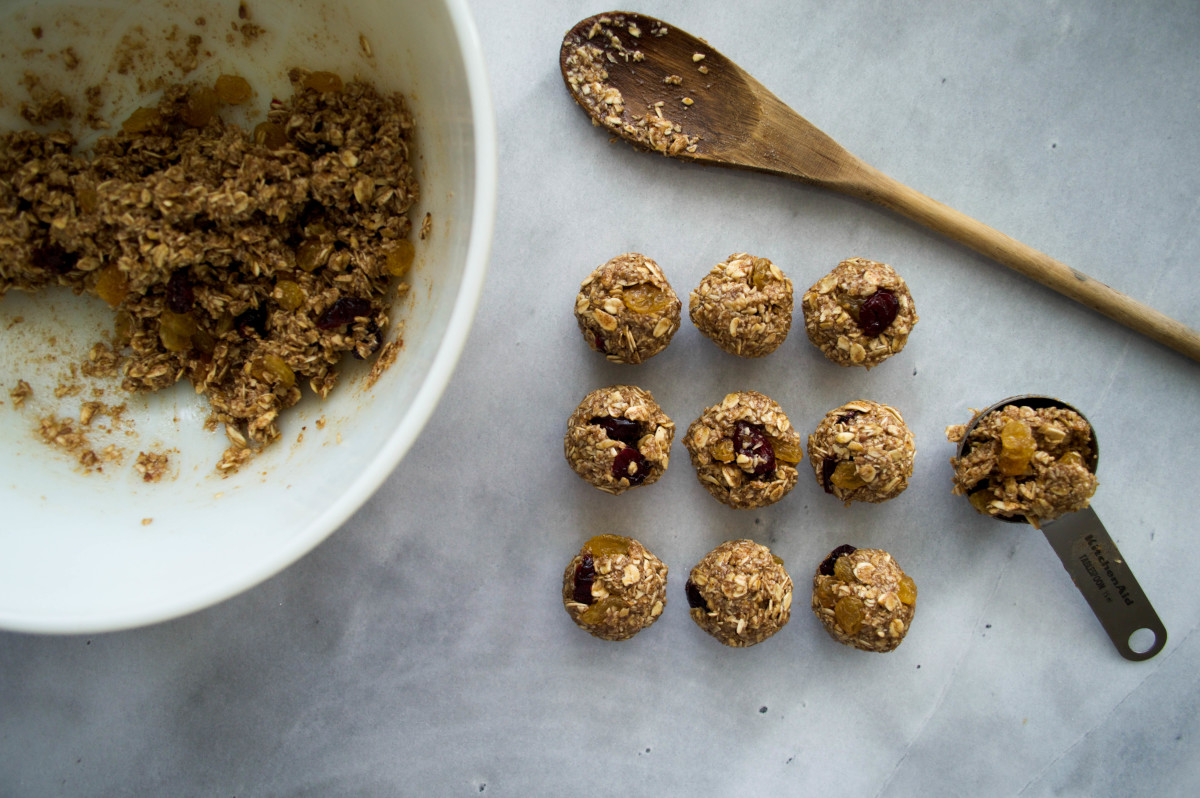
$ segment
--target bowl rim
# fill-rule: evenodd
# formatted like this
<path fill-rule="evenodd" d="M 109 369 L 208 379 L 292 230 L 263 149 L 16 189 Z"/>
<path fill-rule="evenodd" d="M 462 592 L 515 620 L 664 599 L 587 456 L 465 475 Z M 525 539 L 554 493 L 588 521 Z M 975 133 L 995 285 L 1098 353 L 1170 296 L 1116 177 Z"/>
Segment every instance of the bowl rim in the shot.
<path fill-rule="evenodd" d="M 120 631 L 168 621 L 214 606 L 268 580 L 301 559 L 345 523 L 382 486 L 425 427 L 450 381 L 471 331 L 482 294 L 491 251 L 497 203 L 498 153 L 496 117 L 480 39 L 466 0 L 443 0 L 453 30 L 466 79 L 474 137 L 474 195 L 470 215 L 470 231 L 463 273 L 446 331 L 436 350 L 428 372 L 403 419 L 352 485 L 304 528 L 274 551 L 274 556 L 172 600 L 160 601 L 152 607 L 137 607 L 121 612 L 110 612 L 102 617 L 78 614 L 26 617 L 0 614 L 0 629 L 41 634 L 78 634 Z"/>

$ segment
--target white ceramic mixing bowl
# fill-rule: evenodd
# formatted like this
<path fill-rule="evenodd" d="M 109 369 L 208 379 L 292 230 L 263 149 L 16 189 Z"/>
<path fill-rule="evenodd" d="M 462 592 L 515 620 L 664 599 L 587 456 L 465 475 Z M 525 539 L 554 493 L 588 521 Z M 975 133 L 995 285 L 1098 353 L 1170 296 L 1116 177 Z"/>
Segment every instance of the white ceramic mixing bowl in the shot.
<path fill-rule="evenodd" d="M 102 473 L 85 473 L 72 458 L 49 447 L 37 434 L 37 419 L 45 414 L 78 412 L 80 397 L 53 398 L 55 382 L 111 324 L 110 312 L 97 300 L 54 292 L 30 296 L 11 291 L 0 306 L 0 628 L 50 633 L 92 632 L 127 628 L 168 619 L 214 604 L 262 581 L 301 557 L 336 529 L 379 487 L 415 440 L 440 398 L 468 335 L 484 280 L 495 214 L 497 136 L 481 48 L 465 0 L 247 0 L 242 9 L 207 0 L 5 3 L 0 15 L 0 98 L 0 128 L 22 125 L 15 115 L 23 72 L 61 69 L 64 60 L 77 62 L 63 90 L 79 89 L 111 72 L 117 56 L 139 38 L 152 54 L 138 64 L 143 73 L 169 69 L 190 35 L 202 36 L 198 65 L 185 79 L 208 80 L 230 70 L 249 77 L 261 100 L 290 93 L 285 71 L 292 66 L 356 75 L 406 95 L 417 123 L 415 162 L 423 196 L 412 216 L 417 227 L 427 212 L 432 225 L 426 239 L 418 242 L 411 291 L 392 315 L 405 323 L 402 354 L 372 387 L 365 384 L 366 366 L 352 362 L 326 402 L 309 396 L 282 417 L 283 438 L 235 475 L 222 479 L 212 468 L 227 443 L 222 433 L 202 429 L 208 406 L 186 385 L 128 402 L 129 435 L 117 442 L 130 456 Z M 171 451 L 172 475 L 159 483 L 145 484 L 131 466 L 139 448 Z M 110 76 L 110 111 L 117 120 L 139 104 L 136 75 Z M 35 393 L 18 409 L 8 394 L 21 378 L 31 383 Z"/>

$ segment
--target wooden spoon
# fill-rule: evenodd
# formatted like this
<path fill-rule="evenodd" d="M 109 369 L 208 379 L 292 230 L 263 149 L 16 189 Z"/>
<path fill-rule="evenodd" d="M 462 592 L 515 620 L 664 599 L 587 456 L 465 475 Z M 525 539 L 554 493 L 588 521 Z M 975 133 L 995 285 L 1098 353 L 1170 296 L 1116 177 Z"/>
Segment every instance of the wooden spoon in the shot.
<path fill-rule="evenodd" d="M 1165 315 L 1012 238 L 902 184 L 853 156 L 827 135 L 795 112 L 741 68 L 698 38 L 642 14 L 613 11 L 584 19 L 565 34 L 559 62 L 569 92 L 596 123 L 639 147 L 684 160 L 782 175 L 880 204 L 973 249 L 1189 357 L 1200 362 L 1200 333 Z"/>

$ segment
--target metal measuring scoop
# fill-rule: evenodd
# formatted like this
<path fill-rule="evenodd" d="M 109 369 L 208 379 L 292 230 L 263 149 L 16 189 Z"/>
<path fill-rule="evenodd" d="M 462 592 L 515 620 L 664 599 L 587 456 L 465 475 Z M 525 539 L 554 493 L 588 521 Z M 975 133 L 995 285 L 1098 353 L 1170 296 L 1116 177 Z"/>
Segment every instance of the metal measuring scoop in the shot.
<path fill-rule="evenodd" d="M 1120 654 L 1128 660 L 1143 661 L 1152 658 L 1166 646 L 1167 632 L 1131 570 L 1094 510 L 1090 506 L 1041 523 L 1041 530 Z M 1066 403 L 1048 396 L 1025 395 L 1007 398 L 976 414 L 966 427 L 956 455 L 962 458 L 970 449 L 969 437 L 976 426 L 989 414 L 1010 405 L 1026 406 L 1035 410 L 1050 407 L 1068 409 L 1084 417 L 1077 409 Z M 1098 443 L 1092 426 L 1092 450 L 1087 466 L 1094 474 L 1098 460 Z M 1146 632 L 1153 634 L 1153 642 L 1147 647 L 1132 648 L 1134 636 L 1144 639 Z M 1028 519 L 1022 515 L 992 516 L 1007 522 L 1027 523 Z"/>

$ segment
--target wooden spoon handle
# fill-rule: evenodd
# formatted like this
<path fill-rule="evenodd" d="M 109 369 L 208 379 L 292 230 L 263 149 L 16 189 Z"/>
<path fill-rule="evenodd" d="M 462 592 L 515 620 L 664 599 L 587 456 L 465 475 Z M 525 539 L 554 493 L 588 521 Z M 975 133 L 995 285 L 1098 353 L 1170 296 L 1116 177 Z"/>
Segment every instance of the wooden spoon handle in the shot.
<path fill-rule="evenodd" d="M 964 214 L 934 200 L 904 185 L 860 161 L 861 168 L 855 176 L 834 187 L 846 193 L 880 204 L 977 251 L 1052 289 L 1093 309 L 1124 325 L 1200 362 L 1200 333 L 1108 286 Z"/>

